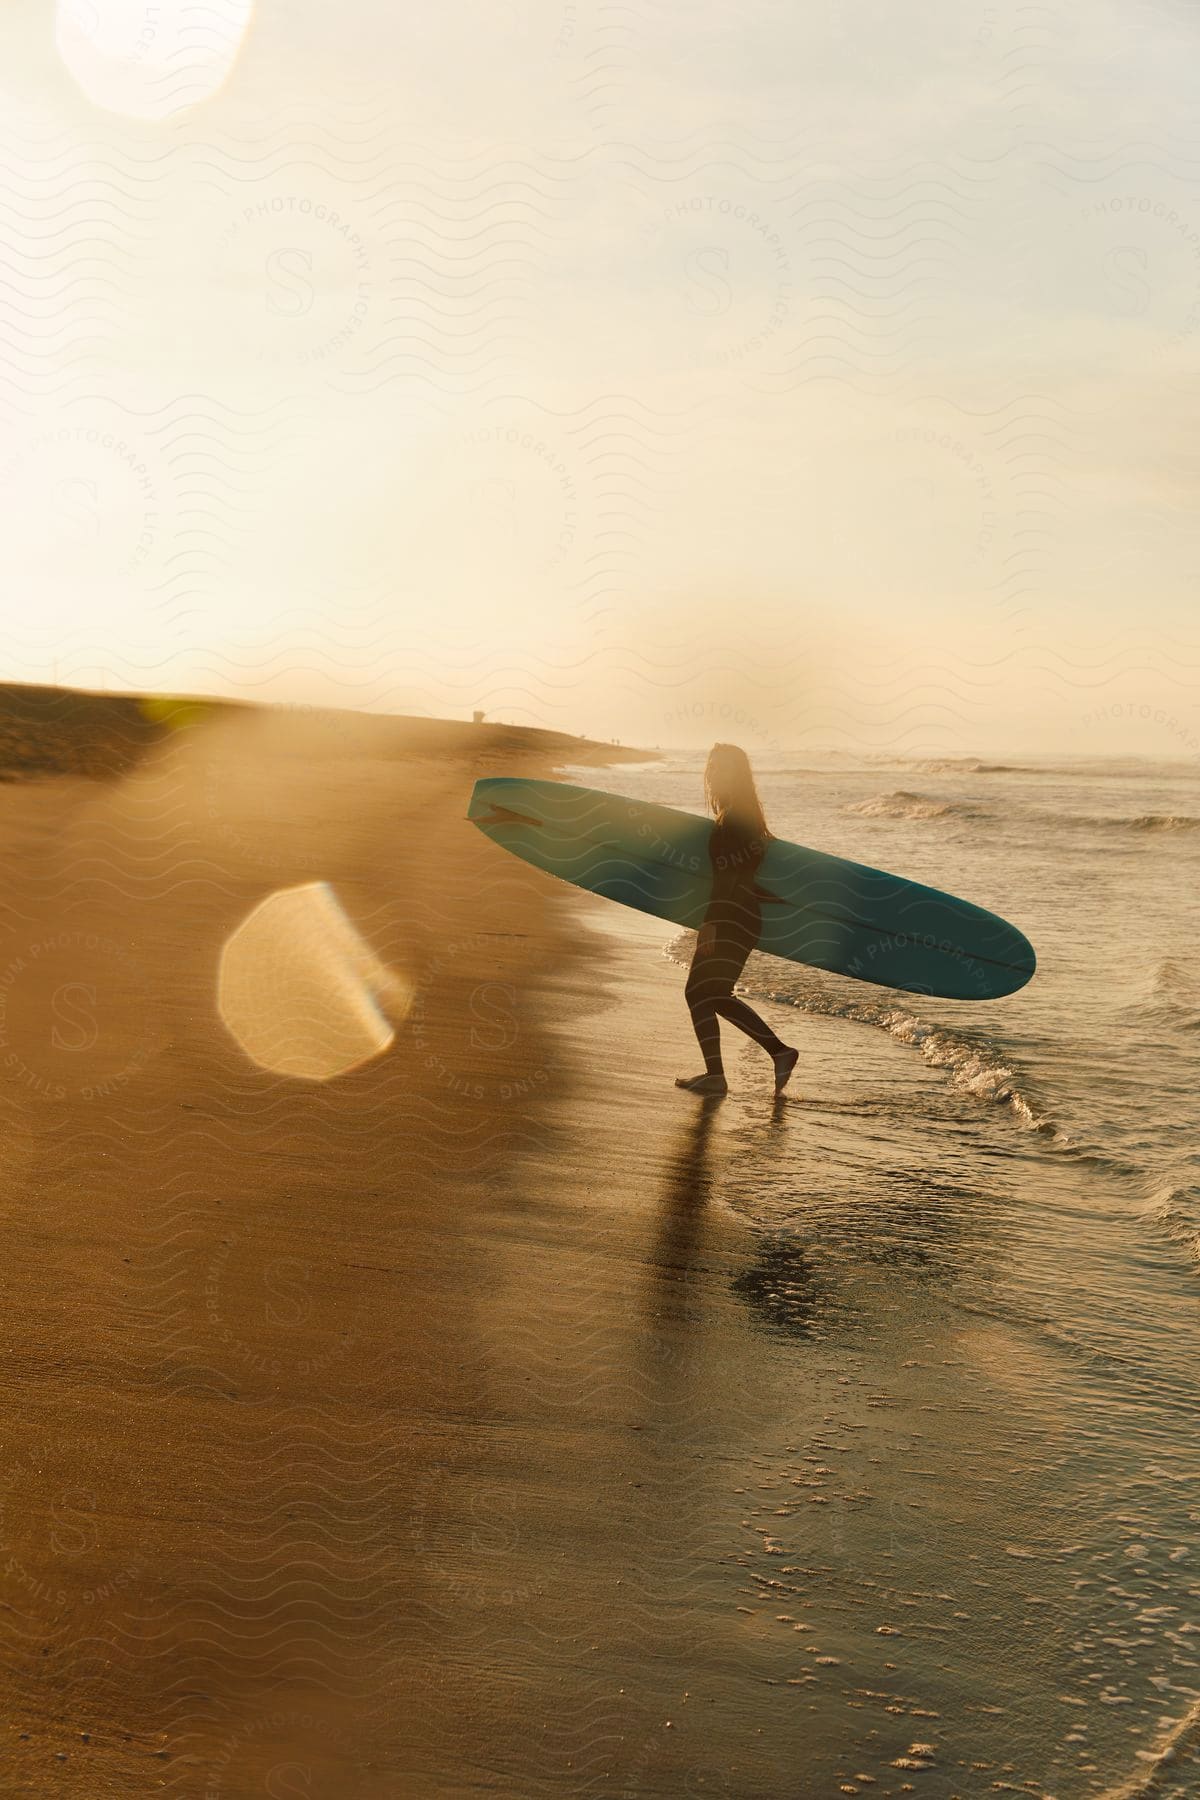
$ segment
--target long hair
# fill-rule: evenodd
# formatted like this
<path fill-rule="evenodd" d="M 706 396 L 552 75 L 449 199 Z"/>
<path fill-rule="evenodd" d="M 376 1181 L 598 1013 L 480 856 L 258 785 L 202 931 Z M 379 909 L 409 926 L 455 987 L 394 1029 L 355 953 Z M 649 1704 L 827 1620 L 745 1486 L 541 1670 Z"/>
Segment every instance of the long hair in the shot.
<path fill-rule="evenodd" d="M 704 785 L 706 800 L 718 824 L 735 823 L 754 838 L 764 840 L 771 837 L 756 787 L 749 759 L 741 747 L 726 743 L 716 743 L 710 752 L 704 772 Z"/>

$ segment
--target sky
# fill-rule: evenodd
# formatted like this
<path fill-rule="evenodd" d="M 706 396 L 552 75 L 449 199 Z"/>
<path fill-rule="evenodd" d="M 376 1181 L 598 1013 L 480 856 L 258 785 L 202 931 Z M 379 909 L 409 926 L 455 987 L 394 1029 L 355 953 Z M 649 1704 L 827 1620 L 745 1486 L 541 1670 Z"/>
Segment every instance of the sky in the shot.
<path fill-rule="evenodd" d="M 1200 757 L 1196 388 L 1200 342 L 1200 111 L 1193 91 L 1200 24 L 1183 4 L 996 6 L 945 0 L 753 0 L 679 8 L 561 0 L 399 9 L 392 0 L 9 3 L 0 27 L 6 193 L 0 199 L 0 466 L 6 518 L 0 678 L 503 719 L 658 746 L 735 736 L 755 748 Z"/>

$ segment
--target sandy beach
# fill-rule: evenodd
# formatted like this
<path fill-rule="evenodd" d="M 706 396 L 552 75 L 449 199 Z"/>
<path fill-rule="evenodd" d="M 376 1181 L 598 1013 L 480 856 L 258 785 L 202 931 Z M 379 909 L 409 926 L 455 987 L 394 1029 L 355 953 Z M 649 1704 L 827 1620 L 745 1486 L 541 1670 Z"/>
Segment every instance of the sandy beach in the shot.
<path fill-rule="evenodd" d="M 360 742 L 344 719 L 244 714 L 164 730 L 119 776 L 13 779 L 0 790 L 6 856 L 3 1051 L 6 1080 L 4 1630 L 11 1699 L 4 1792 L 36 1796 L 351 1797 L 590 1794 L 617 1797 L 1055 1794 L 1170 1794 L 1144 1720 L 1118 1759 L 1058 1744 L 1094 1661 L 1071 1650 L 1086 1522 L 1044 1478 L 1065 1418 L 1054 1345 L 990 1305 L 987 1282 L 1037 1255 L 1025 1211 L 1002 1194 L 957 1205 L 930 1135 L 907 1168 L 879 1109 L 929 1088 L 929 1071 L 893 1035 L 763 1002 L 802 1058 L 786 1100 L 772 1099 L 764 1059 L 746 1043 L 730 1054 L 730 1100 L 705 1104 L 671 1086 L 697 1059 L 665 928 L 552 883 L 491 846 L 462 816 L 475 775 L 561 768 L 563 745 L 458 727 Z M 321 882 L 409 1000 L 389 1048 L 333 1080 L 300 1079 L 256 1067 L 223 1022 L 217 1000 L 223 947 L 266 896 Z M 312 1037 L 313 1021 L 284 1016 L 279 1029 Z M 268 981 L 253 1006 L 288 1010 Z"/>
<path fill-rule="evenodd" d="M 760 1070 L 747 1113 L 726 1114 L 673 1090 L 670 1074 L 696 1060 L 675 969 L 646 921 L 626 924 L 498 854 L 461 817 L 475 769 L 545 768 L 528 743 L 426 758 L 327 757 L 322 723 L 283 718 L 186 729 L 116 782 L 58 778 L 4 790 L 10 883 L 7 1390 L 16 1446 L 6 1480 L 6 1637 L 19 1700 L 10 1739 L 11 1791 L 33 1794 L 329 1795 L 782 1793 L 812 1737 L 811 1711 L 798 1700 L 819 1646 L 774 1621 L 793 1570 L 776 1545 L 781 1481 L 820 1488 L 820 1454 L 790 1431 L 788 1342 L 764 1335 L 762 1306 L 789 1307 L 788 1278 L 763 1269 L 748 1226 L 710 1200 L 715 1168 L 738 1134 L 769 1135 L 782 1121 Z M 250 1067 L 215 1016 L 214 975 L 221 944 L 265 890 L 328 880 L 377 951 L 412 981 L 416 1005 L 387 1054 L 329 1084 L 283 1080 Z M 95 988 L 96 1042 L 46 1050 L 44 1021 L 64 983 Z M 825 1434 L 852 1429 L 844 1392 Z M 887 1746 L 902 1754 L 914 1731 L 899 1719 Z M 805 1397 L 808 1428 L 829 1400 Z"/>
<path fill-rule="evenodd" d="M 343 741 L 345 722 L 280 715 L 170 733 L 120 780 L 15 780 L 3 792 L 7 860 L 5 978 L 9 1462 L 4 1496 L 7 1654 L 19 1697 L 11 1735 L 8 1791 L 51 1794 L 285 1792 L 292 1767 L 310 1770 L 315 1792 L 391 1794 L 421 1791 L 436 1765 L 453 1791 L 464 1731 L 481 1733 L 469 1766 L 491 1765 L 485 1726 L 512 1674 L 462 1665 L 443 1626 L 448 1576 L 468 1596 L 479 1593 L 455 1516 L 490 1541 L 512 1510 L 487 1469 L 500 1405 L 492 1345 L 506 1342 L 513 1289 L 497 1285 L 499 1257 L 511 1253 L 517 1157 L 549 1148 L 547 1098 L 570 1081 L 553 1020 L 592 1004 L 593 980 L 563 973 L 565 923 L 531 873 L 503 862 L 462 818 L 476 766 L 545 770 L 535 734 L 452 731 L 414 757 L 402 731 L 374 758 Z M 214 996 L 221 946 L 265 893 L 316 880 L 331 883 L 357 928 L 409 984 L 413 1006 L 390 1053 L 326 1085 L 255 1070 L 219 1021 Z M 555 1184 L 527 1189 L 528 1210 Z"/>
<path fill-rule="evenodd" d="M 341 6 L 18 0 L 0 11 L 6 183 L 0 217 L 0 1303 L 0 1800 L 1200 1800 L 1200 716 L 1193 388 L 1200 323 L 1196 6 L 731 5 Z"/>

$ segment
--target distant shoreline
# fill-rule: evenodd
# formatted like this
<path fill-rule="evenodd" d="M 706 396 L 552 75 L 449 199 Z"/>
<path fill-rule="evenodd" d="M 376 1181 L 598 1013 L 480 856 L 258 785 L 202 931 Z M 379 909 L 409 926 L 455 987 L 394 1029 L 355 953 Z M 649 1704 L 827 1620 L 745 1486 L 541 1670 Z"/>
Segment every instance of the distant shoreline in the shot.
<path fill-rule="evenodd" d="M 264 734 L 261 747 L 268 756 L 287 740 L 289 722 L 302 723 L 307 737 L 317 732 L 325 756 L 460 756 L 473 752 L 486 759 L 528 752 L 545 761 L 595 767 L 659 760 L 661 753 L 539 728 L 486 720 L 480 722 L 279 703 L 272 704 L 208 697 L 103 692 L 33 684 L 0 683 L 0 782 L 63 775 L 103 780 L 123 775 L 158 745 L 178 736 L 236 720 L 280 728 Z"/>

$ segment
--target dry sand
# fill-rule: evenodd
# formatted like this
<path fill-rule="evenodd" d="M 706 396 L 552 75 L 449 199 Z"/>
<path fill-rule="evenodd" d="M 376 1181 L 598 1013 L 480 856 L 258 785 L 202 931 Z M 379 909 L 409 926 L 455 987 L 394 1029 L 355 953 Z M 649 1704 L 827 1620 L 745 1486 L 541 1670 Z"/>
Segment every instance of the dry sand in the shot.
<path fill-rule="evenodd" d="M 549 759 L 532 741 L 461 732 L 456 755 L 330 753 L 327 721 L 245 717 L 170 736 L 118 782 L 59 777 L 3 789 L 5 1169 L 3 1616 L 9 1706 L 5 1794 L 186 1796 L 774 1792 L 766 1689 L 738 1640 L 728 1558 L 737 1541 L 732 1469 L 772 1396 L 728 1279 L 750 1254 L 745 1234 L 704 1209 L 703 1142 L 714 1117 L 669 1084 L 693 1059 L 676 970 L 582 927 L 582 901 L 502 855 L 462 819 L 472 779 L 481 769 L 543 772 Z M 265 893 L 325 879 L 373 949 L 412 983 L 417 1006 L 384 1056 L 325 1085 L 273 1076 L 249 1065 L 215 1014 L 220 947 Z"/>

